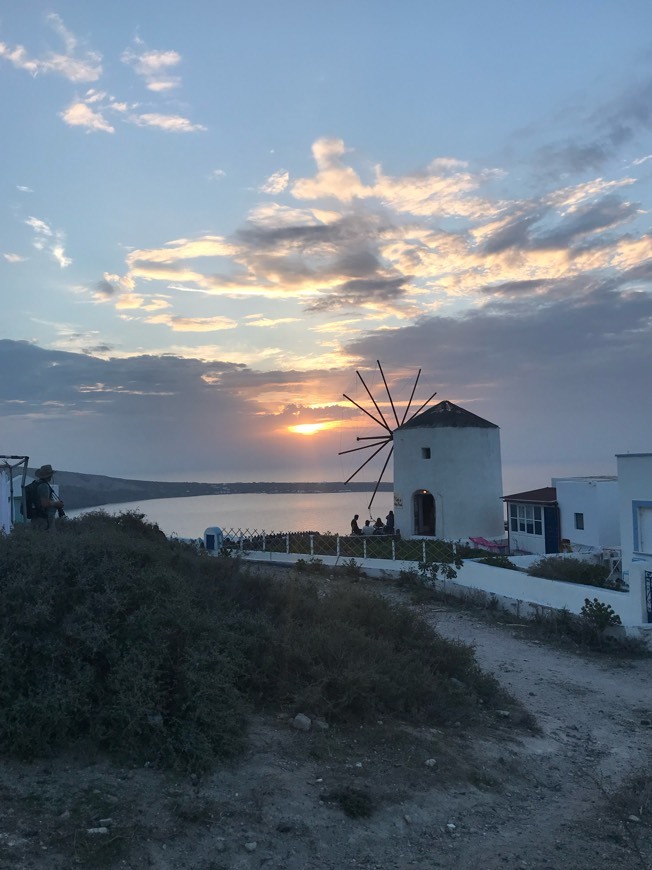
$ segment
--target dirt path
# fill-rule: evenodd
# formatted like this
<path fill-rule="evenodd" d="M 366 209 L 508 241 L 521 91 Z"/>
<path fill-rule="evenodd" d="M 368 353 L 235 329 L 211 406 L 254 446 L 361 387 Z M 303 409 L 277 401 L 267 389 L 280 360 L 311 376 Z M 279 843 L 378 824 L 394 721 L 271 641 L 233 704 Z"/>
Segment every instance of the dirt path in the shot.
<path fill-rule="evenodd" d="M 504 687 L 535 715 L 541 730 L 537 735 L 510 729 L 506 717 L 482 734 L 468 733 L 462 721 L 456 734 L 430 729 L 389 733 L 383 722 L 347 735 L 333 729 L 298 731 L 285 719 L 256 721 L 245 758 L 202 779 L 176 779 L 148 769 L 121 769 L 104 762 L 64 759 L 48 765 L 0 764 L 0 869 L 5 870 L 69 870 L 74 867 L 157 868 L 165 870 L 339 870 L 343 868 L 457 870 L 652 870 L 652 662 L 648 659 L 619 662 L 583 657 L 532 639 L 528 628 L 491 624 L 472 612 L 441 605 L 420 605 L 419 610 L 444 636 L 474 644 L 481 667 L 494 673 Z M 367 817 L 348 817 L 334 796 L 344 790 L 354 797 L 371 796 L 374 812 Z M 647 785 L 630 785 L 630 776 L 646 770 Z M 105 826 L 106 834 L 87 834 L 88 828 Z M 403 596 L 387 586 L 383 591 L 395 599 Z"/>
<path fill-rule="evenodd" d="M 518 763 L 530 773 L 531 787 L 517 792 L 518 800 L 502 806 L 509 814 L 503 827 L 488 838 L 484 868 L 506 866 L 490 856 L 493 851 L 502 860 L 501 840 L 508 841 L 524 867 L 547 868 L 652 868 L 652 799 L 643 818 L 628 805 L 628 794 L 619 795 L 621 783 L 634 773 L 652 770 L 652 665 L 649 659 L 618 661 L 586 658 L 528 638 L 528 627 L 489 624 L 468 612 L 446 609 L 430 616 L 444 636 L 474 644 L 480 666 L 494 673 L 501 683 L 535 715 L 543 733 L 539 736 L 519 740 Z M 474 868 L 473 857 L 484 851 L 469 843 L 471 858 L 454 866 Z"/>

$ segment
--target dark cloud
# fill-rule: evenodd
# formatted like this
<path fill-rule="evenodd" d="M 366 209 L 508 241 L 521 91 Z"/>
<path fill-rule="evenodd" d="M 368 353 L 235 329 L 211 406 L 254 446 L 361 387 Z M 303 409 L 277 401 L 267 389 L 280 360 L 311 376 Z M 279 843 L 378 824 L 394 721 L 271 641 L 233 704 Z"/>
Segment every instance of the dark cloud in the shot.
<path fill-rule="evenodd" d="M 641 133 L 646 134 L 652 126 L 652 81 L 648 78 L 634 84 L 630 84 L 614 97 L 606 100 L 589 114 L 579 120 L 587 131 L 582 141 L 569 138 L 565 141 L 551 144 L 539 151 L 539 163 L 545 174 L 554 175 L 560 172 L 582 173 L 589 171 L 598 171 L 610 160 L 614 158 L 621 147 L 635 140 Z"/>
<path fill-rule="evenodd" d="M 482 253 L 487 255 L 500 253 L 506 250 L 514 248 L 527 248 L 531 246 L 530 230 L 546 213 L 544 209 L 538 209 L 519 214 L 509 220 L 487 239 L 482 248 Z"/>
<path fill-rule="evenodd" d="M 546 280 L 530 279 L 532 280 L 525 280 L 505 282 L 499 284 L 487 286 L 483 288 L 483 292 L 501 296 L 519 296 L 527 294 L 535 293 L 550 286 L 553 282 Z"/>
<path fill-rule="evenodd" d="M 372 278 L 353 280 L 344 282 L 334 289 L 326 291 L 324 297 L 306 307 L 305 311 L 316 312 L 330 311 L 341 308 L 358 308 L 366 303 L 382 303 L 394 301 L 402 296 L 410 277 L 401 276 L 389 278 L 377 276 Z"/>
<path fill-rule="evenodd" d="M 47 350 L 27 342 L 0 340 L 0 366 L 3 371 L 16 371 L 16 377 L 0 379 L 0 412 L 3 422 L 3 447 L 6 453 L 32 456 L 36 462 L 47 461 L 59 469 L 149 479 L 164 479 L 168 476 L 207 480 L 297 480 L 332 479 L 337 454 L 336 433 L 327 433 L 325 446 L 300 436 L 288 436 L 287 425 L 333 418 L 338 409 L 309 407 L 297 403 L 294 410 L 279 413 L 263 404 L 261 397 L 270 392 L 339 396 L 342 384 L 327 372 L 256 372 L 240 364 L 180 358 L 172 355 L 101 359 L 82 354 Z"/>
<path fill-rule="evenodd" d="M 575 240 L 588 234 L 613 228 L 619 224 L 635 216 L 640 211 L 640 204 L 633 202 L 627 202 L 617 195 L 609 195 L 594 203 L 579 207 L 568 216 L 564 218 L 554 230 L 538 236 L 534 242 L 534 247 L 542 249 L 558 249 L 570 246 Z"/>
<path fill-rule="evenodd" d="M 558 474 L 612 473 L 615 452 L 650 452 L 652 424 L 652 403 L 649 397 L 649 373 L 652 369 L 652 294 L 643 291 L 623 293 L 597 288 L 581 298 L 563 298 L 539 308 L 528 302 L 496 302 L 482 310 L 459 318 L 427 317 L 410 327 L 373 333 L 348 345 L 348 351 L 368 363 L 379 358 L 387 371 L 408 366 L 423 368 L 422 382 L 438 390 L 438 398 L 455 401 L 502 427 L 503 463 L 508 468 L 542 466 Z M 544 485 L 549 479 L 522 481 L 528 485 Z"/>
<path fill-rule="evenodd" d="M 92 289 L 98 294 L 107 298 L 111 298 L 120 292 L 117 287 L 106 279 L 96 282 Z"/>

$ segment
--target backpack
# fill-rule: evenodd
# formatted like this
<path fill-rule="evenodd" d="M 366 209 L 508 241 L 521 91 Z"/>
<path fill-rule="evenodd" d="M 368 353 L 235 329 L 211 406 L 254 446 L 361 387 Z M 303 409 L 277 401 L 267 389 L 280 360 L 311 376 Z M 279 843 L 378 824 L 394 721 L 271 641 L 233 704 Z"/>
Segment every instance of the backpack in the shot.
<path fill-rule="evenodd" d="M 38 488 L 41 482 L 40 480 L 34 480 L 24 488 L 24 502 L 26 513 L 26 518 L 31 519 L 40 518 L 47 519 L 47 511 L 41 505 L 38 495 Z M 23 514 L 23 502 L 21 502 L 20 509 L 21 514 Z"/>

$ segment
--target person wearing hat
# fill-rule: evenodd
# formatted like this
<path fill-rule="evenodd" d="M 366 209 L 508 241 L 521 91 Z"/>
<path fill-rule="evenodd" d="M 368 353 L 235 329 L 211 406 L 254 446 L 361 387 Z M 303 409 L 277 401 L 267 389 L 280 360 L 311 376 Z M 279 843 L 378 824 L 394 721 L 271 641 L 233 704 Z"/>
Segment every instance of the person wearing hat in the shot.
<path fill-rule="evenodd" d="M 38 481 L 37 494 L 37 499 L 42 511 L 41 517 L 32 518 L 32 525 L 45 530 L 54 531 L 55 527 L 55 519 L 57 514 L 62 517 L 64 504 L 62 500 L 58 498 L 51 485 L 51 481 L 55 472 L 50 464 L 45 464 L 35 471 L 35 476 Z"/>

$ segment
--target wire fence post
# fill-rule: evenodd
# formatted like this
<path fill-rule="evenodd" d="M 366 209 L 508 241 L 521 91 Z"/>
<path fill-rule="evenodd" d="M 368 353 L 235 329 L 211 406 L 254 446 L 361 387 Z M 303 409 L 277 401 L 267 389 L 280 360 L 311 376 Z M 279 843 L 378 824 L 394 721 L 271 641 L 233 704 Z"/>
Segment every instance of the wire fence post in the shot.
<path fill-rule="evenodd" d="M 367 541 L 365 536 L 363 539 L 363 559 L 365 559 L 366 561 L 367 555 Z"/>
<path fill-rule="evenodd" d="M 339 559 L 340 553 L 340 538 L 339 533 L 336 537 L 336 555 Z"/>
<path fill-rule="evenodd" d="M 311 557 L 314 556 L 314 535 L 310 534 L 310 553 Z"/>
<path fill-rule="evenodd" d="M 290 546 L 289 533 L 286 533 L 286 554 L 289 554 L 290 550 Z"/>
<path fill-rule="evenodd" d="M 263 547 L 262 548 L 264 553 L 266 549 L 266 535 L 264 531 L 263 533 L 262 538 L 263 543 Z"/>
<path fill-rule="evenodd" d="M 422 542 L 422 562 L 426 564 L 426 543 L 424 539 Z"/>
<path fill-rule="evenodd" d="M 391 543 L 392 551 L 392 560 L 396 560 L 396 557 L 395 542 L 393 538 Z"/>

